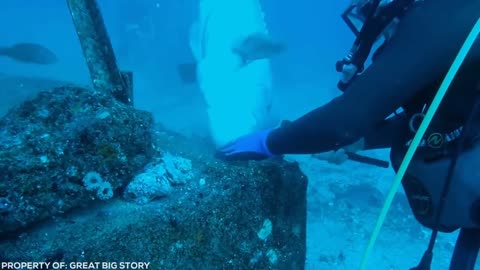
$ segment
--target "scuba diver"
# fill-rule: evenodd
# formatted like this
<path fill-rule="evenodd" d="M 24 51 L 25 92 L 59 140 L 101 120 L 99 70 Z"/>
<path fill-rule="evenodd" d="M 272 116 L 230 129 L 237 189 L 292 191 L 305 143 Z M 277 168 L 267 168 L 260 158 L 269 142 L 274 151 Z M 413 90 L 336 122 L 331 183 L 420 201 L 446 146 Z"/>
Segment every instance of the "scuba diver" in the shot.
<path fill-rule="evenodd" d="M 349 54 L 335 66 L 342 74 L 338 87 L 344 92 L 341 96 L 291 122 L 284 121 L 280 127 L 248 134 L 217 150 L 216 157 L 226 160 L 260 160 L 277 157 L 287 154 L 312 154 L 337 150 L 363 139 L 365 149 L 391 148 L 390 157 L 393 168 L 397 171 L 443 79 L 480 15 L 480 1 L 476 0 L 373 0 L 369 1 L 356 1 L 342 16 L 357 37 Z M 413 269 L 430 269 L 434 245 L 438 232 L 451 232 L 460 229 L 450 265 L 450 270 L 473 270 L 480 245 L 480 183 L 480 140 L 480 38 L 477 37 L 451 84 L 412 160 L 402 181 L 402 185 L 415 218 L 424 226 L 432 229 L 432 236 L 427 249 L 419 265 Z M 374 52 L 371 65 L 364 69 L 363 65 L 376 42 L 383 37 L 385 42 Z M 356 20 L 363 23 L 360 27 L 355 24 Z"/>

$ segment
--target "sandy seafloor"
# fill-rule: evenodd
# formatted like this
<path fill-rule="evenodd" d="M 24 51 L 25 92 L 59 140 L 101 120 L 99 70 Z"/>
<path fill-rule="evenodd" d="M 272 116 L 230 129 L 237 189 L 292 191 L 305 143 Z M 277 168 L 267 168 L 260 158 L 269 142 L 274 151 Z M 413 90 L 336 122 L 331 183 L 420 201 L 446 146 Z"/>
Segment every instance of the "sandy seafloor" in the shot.
<path fill-rule="evenodd" d="M 373 169 L 364 165 L 347 162 L 341 166 L 325 164 L 325 162 L 312 159 L 308 157 L 295 157 L 300 162 L 302 170 L 309 178 L 308 199 L 307 254 L 307 269 L 358 269 L 373 227 L 380 210 L 380 204 L 368 203 L 369 195 L 365 194 L 350 194 L 351 197 L 337 200 L 328 188 L 329 184 L 336 183 L 352 184 L 369 183 L 374 184 L 384 197 L 387 193 L 394 176 L 393 172 L 388 169 Z M 406 204 L 402 203 L 397 205 L 397 211 L 393 210 L 387 215 L 387 219 L 368 264 L 368 269 L 404 270 L 409 269 L 418 263 L 428 243 L 430 231 L 417 224 Z M 437 241 L 432 269 L 448 269 L 448 262 L 453 249 L 456 234 L 441 234 Z M 350 207 L 341 207 L 342 200 L 351 202 Z M 405 195 L 401 192 L 397 196 L 402 197 Z M 400 204 L 404 211 L 398 210 Z M 405 201 L 397 197 L 397 201 Z M 377 190 L 372 189 L 372 194 Z M 340 204 L 339 209 L 335 207 Z"/>

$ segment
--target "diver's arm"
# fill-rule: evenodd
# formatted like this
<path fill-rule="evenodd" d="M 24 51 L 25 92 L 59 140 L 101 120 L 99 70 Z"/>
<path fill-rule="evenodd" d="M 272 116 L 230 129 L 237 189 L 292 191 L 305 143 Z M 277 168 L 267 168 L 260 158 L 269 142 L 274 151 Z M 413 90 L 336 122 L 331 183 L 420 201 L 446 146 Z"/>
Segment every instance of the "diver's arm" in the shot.
<path fill-rule="evenodd" d="M 377 127 L 371 132 L 366 135 L 364 139 L 365 144 L 362 150 L 370 150 L 375 149 L 390 148 L 399 137 L 400 136 L 404 136 L 404 132 L 409 130 L 408 127 L 408 117 L 403 113 L 390 118 L 385 120 Z"/>
<path fill-rule="evenodd" d="M 355 153 L 359 151 L 376 149 L 391 148 L 399 136 L 403 136 L 405 131 L 408 131 L 408 119 L 404 113 L 393 116 L 383 121 L 380 125 L 375 128 L 375 130 L 363 138 L 351 145 L 346 146 L 336 151 L 330 151 L 322 153 L 317 153 L 312 155 L 314 158 L 328 161 L 329 163 L 340 164 L 346 161 L 349 157 L 347 153 Z"/>
<path fill-rule="evenodd" d="M 274 130 L 267 136 L 266 145 L 272 154 L 305 154 L 323 152 L 338 149 L 353 143 L 362 137 L 366 136 L 392 112 L 428 86 L 435 80 L 444 76 L 447 71 L 469 32 L 480 15 L 480 1 L 465 1 L 440 0 L 421 2 L 417 8 L 413 9 L 406 15 L 398 26 L 396 34 L 371 66 L 349 86 L 343 95 L 336 98 L 327 104 L 310 112 L 286 126 Z"/>

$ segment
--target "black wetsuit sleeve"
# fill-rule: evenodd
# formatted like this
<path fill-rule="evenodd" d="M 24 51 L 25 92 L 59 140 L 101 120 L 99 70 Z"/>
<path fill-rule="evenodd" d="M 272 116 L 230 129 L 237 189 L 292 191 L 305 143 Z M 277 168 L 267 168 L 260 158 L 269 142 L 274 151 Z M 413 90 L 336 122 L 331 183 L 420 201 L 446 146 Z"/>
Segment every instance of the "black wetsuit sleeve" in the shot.
<path fill-rule="evenodd" d="M 345 93 L 325 105 L 314 110 L 287 125 L 272 131 L 267 139 L 267 145 L 270 151 L 275 154 L 306 154 L 324 152 L 337 149 L 350 144 L 374 131 L 377 126 L 390 114 L 432 83 L 445 75 L 459 50 L 480 14 L 480 1 L 437 0 L 421 2 L 419 6 L 409 11 L 405 16 L 398 27 L 396 34 L 371 66 L 349 86 Z"/>
<path fill-rule="evenodd" d="M 374 132 L 369 133 L 364 137 L 365 145 L 362 150 L 380 149 L 385 148 L 390 148 L 396 143 L 398 143 L 399 139 L 407 136 L 410 134 L 405 134 L 406 132 L 410 132 L 408 125 L 409 125 L 409 120 L 404 112 L 403 113 L 387 119 L 381 122 L 373 131 Z"/>

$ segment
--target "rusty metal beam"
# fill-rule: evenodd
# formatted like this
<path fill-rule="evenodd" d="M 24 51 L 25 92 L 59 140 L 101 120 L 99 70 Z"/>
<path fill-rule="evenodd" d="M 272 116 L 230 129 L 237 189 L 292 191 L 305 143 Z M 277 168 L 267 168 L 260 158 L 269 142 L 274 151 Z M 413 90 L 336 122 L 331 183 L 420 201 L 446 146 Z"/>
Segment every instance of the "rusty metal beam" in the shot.
<path fill-rule="evenodd" d="M 89 70 L 94 89 L 98 91 L 110 91 L 115 98 L 123 103 L 133 105 L 132 73 L 127 72 L 121 73 L 117 65 L 115 55 L 99 8 L 96 0 L 67 0 L 68 5 L 73 21 Z"/>

